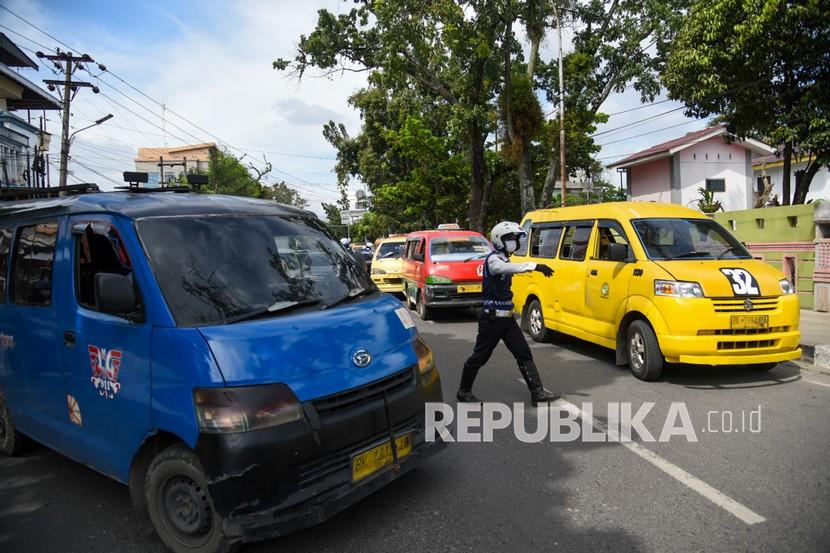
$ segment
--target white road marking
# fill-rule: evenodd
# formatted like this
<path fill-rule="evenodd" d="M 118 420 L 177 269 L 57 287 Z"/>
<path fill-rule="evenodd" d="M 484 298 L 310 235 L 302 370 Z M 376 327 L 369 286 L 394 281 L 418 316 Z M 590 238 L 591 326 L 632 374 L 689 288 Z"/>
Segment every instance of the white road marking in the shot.
<path fill-rule="evenodd" d="M 614 430 L 608 428 L 604 423 L 586 415 L 583 411 L 573 404 L 563 399 L 559 399 L 549 405 L 560 407 L 590 424 L 598 431 L 606 433 L 610 442 L 614 441 L 653 465 L 748 525 L 764 523 L 767 519 L 676 465 L 658 455 L 652 451 L 633 441 L 621 441 L 618 433 Z M 549 406 L 545 405 L 536 409 L 546 412 Z M 517 379 L 523 383 L 522 379 Z"/>
<path fill-rule="evenodd" d="M 826 387 L 830 387 L 830 384 L 816 381 L 813 380 L 803 379 L 803 381 L 809 383 L 817 385 Z"/>

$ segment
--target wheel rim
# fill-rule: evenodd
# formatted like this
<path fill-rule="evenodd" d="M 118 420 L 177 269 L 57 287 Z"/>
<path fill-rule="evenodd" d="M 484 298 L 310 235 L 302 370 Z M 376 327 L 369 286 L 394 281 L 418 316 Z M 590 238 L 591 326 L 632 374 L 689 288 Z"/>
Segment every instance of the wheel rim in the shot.
<path fill-rule="evenodd" d="M 416 308 L 419 315 L 423 315 L 425 311 L 425 307 L 422 298 L 419 296 L 416 302 Z"/>
<path fill-rule="evenodd" d="M 540 335 L 543 329 L 543 322 L 542 317 L 541 310 L 535 307 L 531 309 L 530 314 L 529 320 L 531 333 L 535 336 Z"/>
<path fill-rule="evenodd" d="M 639 369 L 642 368 L 645 362 L 645 345 L 641 333 L 634 331 L 630 340 L 630 361 L 635 369 Z"/>
<path fill-rule="evenodd" d="M 197 482 L 186 476 L 178 475 L 170 478 L 165 482 L 159 495 L 159 511 L 166 527 L 176 540 L 190 547 L 197 547 L 207 542 L 213 525 L 213 515 L 207 493 Z"/>

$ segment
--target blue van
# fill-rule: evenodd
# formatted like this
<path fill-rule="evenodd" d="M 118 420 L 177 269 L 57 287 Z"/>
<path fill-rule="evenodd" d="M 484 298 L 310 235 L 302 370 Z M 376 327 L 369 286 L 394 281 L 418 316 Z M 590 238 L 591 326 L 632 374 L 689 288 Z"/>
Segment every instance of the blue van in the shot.
<path fill-rule="evenodd" d="M 444 445 L 424 440 L 424 403 L 442 401 L 440 378 L 431 351 L 419 335 L 406 307 L 378 291 L 368 274 L 311 213 L 266 201 L 206 194 L 124 191 L 8 202 L 0 206 L 0 453 L 15 455 L 30 437 L 127 485 L 140 521 L 148 518 L 167 547 L 176 552 L 227 552 L 241 542 L 281 535 L 319 523 L 400 476 Z"/>

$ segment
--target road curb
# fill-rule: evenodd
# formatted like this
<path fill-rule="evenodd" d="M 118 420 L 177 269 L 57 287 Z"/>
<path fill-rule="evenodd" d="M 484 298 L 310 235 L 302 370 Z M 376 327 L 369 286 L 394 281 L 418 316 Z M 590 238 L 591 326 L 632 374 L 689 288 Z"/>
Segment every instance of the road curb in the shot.
<path fill-rule="evenodd" d="M 802 354 L 801 360 L 813 366 L 815 370 L 829 374 L 830 374 L 830 345 L 813 345 L 801 344 Z"/>

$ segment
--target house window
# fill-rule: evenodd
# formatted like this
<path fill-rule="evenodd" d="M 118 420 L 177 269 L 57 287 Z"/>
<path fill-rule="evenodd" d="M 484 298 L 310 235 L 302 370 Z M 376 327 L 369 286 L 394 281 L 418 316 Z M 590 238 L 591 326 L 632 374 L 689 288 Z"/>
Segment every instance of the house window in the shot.
<path fill-rule="evenodd" d="M 787 216 L 787 220 L 790 227 L 792 228 L 796 228 L 798 223 L 798 217 L 796 216 Z"/>
<path fill-rule="evenodd" d="M 734 231 L 736 230 L 736 221 L 734 220 L 728 220 L 729 225 L 731 230 Z"/>
<path fill-rule="evenodd" d="M 706 179 L 706 190 L 717 192 L 725 192 L 725 179 Z"/>
<path fill-rule="evenodd" d="M 764 219 L 762 218 L 756 218 L 755 220 L 757 228 L 760 229 L 764 229 Z"/>

